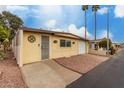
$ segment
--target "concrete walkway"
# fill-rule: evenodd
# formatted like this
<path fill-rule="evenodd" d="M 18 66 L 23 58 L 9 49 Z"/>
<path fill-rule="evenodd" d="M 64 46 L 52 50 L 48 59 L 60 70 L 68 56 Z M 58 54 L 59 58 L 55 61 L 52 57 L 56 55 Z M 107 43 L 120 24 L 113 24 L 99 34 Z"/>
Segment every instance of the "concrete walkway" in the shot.
<path fill-rule="evenodd" d="M 67 85 L 75 81 L 76 80 L 80 77 L 81 77 L 81 74 L 74 72 L 60 65 L 52 60 L 51 59 L 49 63 L 49 61 L 45 62 L 44 63 L 48 65 L 50 67 L 61 77 L 62 77 L 65 82 L 65 85 Z"/>
<path fill-rule="evenodd" d="M 76 81 L 66 87 L 75 88 L 124 88 L 124 50 L 122 50 L 122 51 L 117 54 L 117 55 L 113 57 L 109 60 L 103 63 L 91 71 L 86 74 Z"/>
<path fill-rule="evenodd" d="M 58 88 L 56 87 L 61 88 L 66 87 L 66 85 L 67 85 L 79 78 L 81 75 L 75 72 L 69 70 L 65 68 L 60 66 L 60 65 L 56 63 L 52 60 L 50 60 L 43 62 L 39 62 L 26 65 L 24 65 L 21 69 L 23 77 L 28 87 L 33 88 Z"/>

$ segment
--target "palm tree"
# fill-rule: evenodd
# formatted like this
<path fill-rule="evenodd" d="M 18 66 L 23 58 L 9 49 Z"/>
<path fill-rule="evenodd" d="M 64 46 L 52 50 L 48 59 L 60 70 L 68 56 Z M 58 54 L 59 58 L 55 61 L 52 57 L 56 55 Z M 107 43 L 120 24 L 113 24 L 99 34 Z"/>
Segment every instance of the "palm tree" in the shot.
<path fill-rule="evenodd" d="M 86 34 L 87 22 L 86 16 L 87 16 L 88 5 L 84 5 L 83 4 L 82 9 L 85 13 L 85 39 L 86 41 L 87 35 Z M 86 53 L 87 51 L 87 45 L 85 41 L 85 51 Z"/>
<path fill-rule="evenodd" d="M 110 49 L 109 42 L 110 44 L 109 39 L 110 41 L 109 36 L 109 8 L 108 6 L 107 18 L 107 55 L 109 55 L 109 47 Z"/>
<path fill-rule="evenodd" d="M 94 5 L 92 6 L 92 10 L 94 13 L 94 19 L 95 31 L 95 41 L 96 39 L 96 14 L 97 10 L 101 7 L 98 5 Z"/>
<path fill-rule="evenodd" d="M 95 38 L 94 38 L 96 42 L 96 14 L 97 10 L 101 7 L 98 5 L 94 5 L 92 6 L 92 10 L 94 13 L 94 23 L 95 29 L 94 34 L 95 32 Z M 95 42 L 95 49 L 99 48 L 98 47 L 98 46 Z"/>

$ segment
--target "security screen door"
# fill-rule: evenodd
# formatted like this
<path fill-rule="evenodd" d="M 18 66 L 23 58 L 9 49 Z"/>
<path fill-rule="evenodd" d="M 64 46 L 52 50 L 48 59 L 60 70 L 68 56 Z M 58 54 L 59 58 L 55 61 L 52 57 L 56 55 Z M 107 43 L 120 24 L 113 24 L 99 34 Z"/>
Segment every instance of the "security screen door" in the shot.
<path fill-rule="evenodd" d="M 42 60 L 45 59 L 49 59 L 49 36 L 42 36 L 41 40 L 42 42 L 41 46 L 41 50 Z"/>

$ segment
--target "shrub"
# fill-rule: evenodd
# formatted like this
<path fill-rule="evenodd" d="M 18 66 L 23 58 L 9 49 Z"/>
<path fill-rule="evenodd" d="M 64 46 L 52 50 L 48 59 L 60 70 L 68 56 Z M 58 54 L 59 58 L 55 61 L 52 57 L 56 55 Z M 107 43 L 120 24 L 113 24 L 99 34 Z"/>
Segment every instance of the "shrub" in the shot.
<path fill-rule="evenodd" d="M 103 39 L 99 42 L 99 47 L 102 48 L 106 48 L 107 50 L 107 39 L 105 38 Z M 110 39 L 109 40 L 109 47 L 113 46 L 112 45 L 112 43 Z"/>
<path fill-rule="evenodd" d="M 115 50 L 112 46 L 109 50 L 110 50 L 110 54 L 113 55 L 114 55 L 116 51 Z"/>

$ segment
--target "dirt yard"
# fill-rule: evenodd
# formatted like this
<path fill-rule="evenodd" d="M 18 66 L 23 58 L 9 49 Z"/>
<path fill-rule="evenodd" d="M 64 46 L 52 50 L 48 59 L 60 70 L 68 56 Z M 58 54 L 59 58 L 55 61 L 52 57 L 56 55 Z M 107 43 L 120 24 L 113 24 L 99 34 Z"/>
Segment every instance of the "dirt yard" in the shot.
<path fill-rule="evenodd" d="M 6 53 L 8 54 L 6 59 L 2 61 L 0 61 L 0 87 L 3 88 L 25 88 L 26 86 L 22 78 L 22 76 L 19 68 L 16 63 L 16 62 L 13 58 L 13 56 L 11 52 Z"/>
<path fill-rule="evenodd" d="M 79 55 L 73 56 L 66 58 L 62 58 L 54 59 L 57 63 L 61 65 L 74 71 L 78 72 L 82 74 L 86 73 L 94 68 L 98 65 L 107 60 L 109 58 L 107 57 L 98 56 L 89 54 L 85 54 L 83 55 Z"/>

